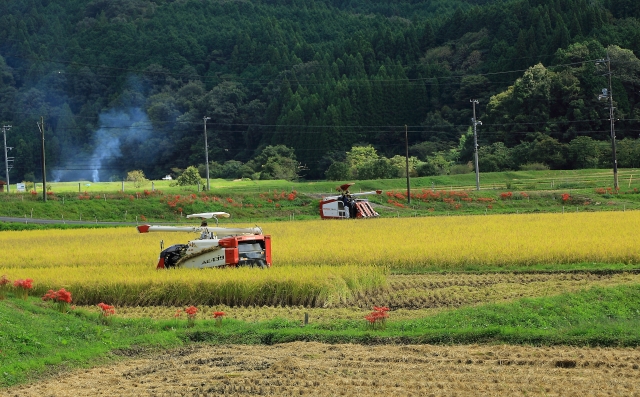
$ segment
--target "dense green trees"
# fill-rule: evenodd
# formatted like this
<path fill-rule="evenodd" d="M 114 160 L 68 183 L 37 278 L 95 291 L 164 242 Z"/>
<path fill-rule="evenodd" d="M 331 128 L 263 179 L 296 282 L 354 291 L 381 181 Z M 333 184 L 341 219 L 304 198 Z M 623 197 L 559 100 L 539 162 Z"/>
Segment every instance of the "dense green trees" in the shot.
<path fill-rule="evenodd" d="M 415 174 L 449 173 L 455 164 L 466 166 L 474 152 L 469 142 L 459 139 L 467 134 L 471 116 L 470 98 L 479 100 L 481 170 L 515 169 L 529 163 L 543 163 L 552 168 L 607 166 L 610 156 L 608 112 L 596 97 L 609 83 L 594 61 L 610 56 L 621 166 L 634 164 L 640 106 L 640 9 L 633 0 L 538 0 L 451 0 L 382 2 L 322 0 L 300 2 L 263 0 L 248 2 L 205 2 L 194 0 L 68 0 L 63 3 L 40 0 L 0 3 L 0 121 L 14 126 L 7 138 L 16 158 L 11 179 L 40 178 L 38 118 L 45 116 L 48 171 L 92 172 L 87 159 L 100 159 L 101 174 L 125 176 L 127 171 L 140 169 L 151 178 L 163 177 L 171 168 L 204 167 L 204 117 L 208 117 L 207 133 L 211 175 L 228 178 L 337 178 L 347 170 L 351 177 L 394 177 L 407 173 L 394 156 L 404 156 L 404 131 L 407 124 Z M 376 151 L 355 167 L 346 156 L 353 148 L 369 146 Z M 113 137 L 119 148 L 105 155 L 104 140 L 96 138 L 96 130 Z M 131 118 L 132 109 L 141 109 L 149 119 Z"/>

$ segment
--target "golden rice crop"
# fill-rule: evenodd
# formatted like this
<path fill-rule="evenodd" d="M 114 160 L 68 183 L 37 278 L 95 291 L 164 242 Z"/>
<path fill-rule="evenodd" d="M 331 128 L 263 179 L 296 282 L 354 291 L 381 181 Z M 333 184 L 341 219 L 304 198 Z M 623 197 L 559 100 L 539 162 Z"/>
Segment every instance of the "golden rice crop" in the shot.
<path fill-rule="evenodd" d="M 484 266 L 525 266 L 535 264 L 559 264 L 589 262 L 618 263 L 640 263 L 640 252 L 637 248 L 637 229 L 640 222 L 640 211 L 583 213 L 473 216 L 373 219 L 355 221 L 320 221 L 270 224 L 264 229 L 273 235 L 273 256 L 275 264 L 340 264 L 355 261 L 359 263 L 384 265 L 392 268 L 426 268 L 455 269 L 469 265 Z"/>
<path fill-rule="evenodd" d="M 369 266 L 314 266 L 294 267 L 286 266 L 265 270 L 245 268 L 231 269 L 176 269 L 161 271 L 139 265 L 101 266 L 89 265 L 35 268 L 13 268 L 9 274 L 12 279 L 23 278 L 34 278 L 33 295 L 42 295 L 49 289 L 65 288 L 73 293 L 74 302 L 80 304 L 95 304 L 102 302 L 120 306 L 179 305 L 203 304 L 208 305 L 223 304 L 231 306 L 264 305 L 301 305 L 317 307 L 333 306 L 350 298 L 354 292 L 371 290 L 385 284 L 385 270 L 379 267 Z"/>
<path fill-rule="evenodd" d="M 133 228 L 0 232 L 0 250 L 3 254 L 0 272 L 12 278 L 34 278 L 38 294 L 50 289 L 64 287 L 73 291 L 75 301 L 89 304 L 101 301 L 121 305 L 157 305 L 212 304 L 249 305 L 254 304 L 324 306 L 347 300 L 354 292 L 373 290 L 385 284 L 384 276 L 388 268 L 425 268 L 456 269 L 467 265 L 512 266 L 582 262 L 640 263 L 640 252 L 636 248 L 636 229 L 640 219 L 640 212 L 582 213 L 375 219 L 355 221 L 317 221 L 272 223 L 260 225 L 272 238 L 273 268 L 264 272 L 253 269 L 199 270 L 179 269 L 168 271 L 155 271 L 160 239 L 167 245 L 183 243 L 197 236 L 180 233 L 140 234 Z"/>
<path fill-rule="evenodd" d="M 265 233 L 272 235 L 272 254 L 274 266 L 327 265 L 359 264 L 388 266 L 392 268 L 431 267 L 453 269 L 467 265 L 516 266 L 536 264 L 556 264 L 584 262 L 623 263 L 640 263 L 640 252 L 637 248 L 637 228 L 640 223 L 640 212 L 620 212 L 437 217 L 323 221 L 285 222 L 262 224 Z M 140 234 L 133 228 L 74 230 L 54 230 L 11 232 L 0 232 L 0 249 L 3 255 L 0 271 L 16 267 L 104 266 L 115 267 L 127 265 L 154 268 L 160 251 L 159 241 L 164 239 L 165 247 L 177 243 L 183 243 L 197 236 L 183 233 L 158 233 Z"/>

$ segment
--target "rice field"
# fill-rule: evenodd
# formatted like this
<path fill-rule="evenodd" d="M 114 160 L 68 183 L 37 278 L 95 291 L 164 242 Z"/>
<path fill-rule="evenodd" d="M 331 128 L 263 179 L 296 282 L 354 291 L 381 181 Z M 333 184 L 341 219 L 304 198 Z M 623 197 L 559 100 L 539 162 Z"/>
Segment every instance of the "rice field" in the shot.
<path fill-rule="evenodd" d="M 214 346 L 198 345 L 162 353 L 138 357 L 108 366 L 79 370 L 31 385 L 17 386 L 0 392 L 1 396 L 86 396 L 107 395 L 130 396 L 256 396 L 381 396 L 533 396 L 640 396 L 639 372 L 640 352 L 632 348 L 606 348 L 542 347 L 495 345 L 434 346 L 430 345 L 395 345 L 369 346 L 346 344 L 331 345 L 313 342 L 295 342 L 270 346 L 221 345 Z"/>
<path fill-rule="evenodd" d="M 361 320 L 375 305 L 390 307 L 394 321 L 417 319 L 460 307 L 508 302 L 523 298 L 543 297 L 575 292 L 592 287 L 608 287 L 620 285 L 640 285 L 640 274 L 623 273 L 615 274 L 565 273 L 543 274 L 459 274 L 454 276 L 446 274 L 408 275 L 388 275 L 388 285 L 371 293 L 358 293 L 349 300 L 330 307 L 311 307 L 300 305 L 278 306 L 229 306 L 223 304 L 199 307 L 203 314 L 218 311 L 224 311 L 228 318 L 252 322 L 266 321 L 278 318 L 301 323 L 307 314 L 309 323 L 329 323 L 336 320 Z M 182 306 L 150 306 L 146 307 L 123 307 L 118 310 L 118 316 L 124 318 L 150 318 L 158 320 L 168 320 L 174 318 L 176 311 L 185 308 Z M 85 310 L 99 312 L 99 308 L 92 306 L 82 306 Z"/>
<path fill-rule="evenodd" d="M 580 262 L 640 264 L 640 251 L 636 249 L 640 212 L 583 213 L 377 219 L 354 221 L 314 221 L 269 223 L 260 225 L 272 238 L 273 268 L 265 271 L 251 269 L 155 270 L 161 240 L 167 245 L 183 243 L 196 236 L 183 233 L 138 234 L 135 228 L 52 230 L 0 232 L 0 249 L 3 255 L 0 271 L 11 279 L 34 278 L 34 295 L 43 294 L 49 289 L 65 288 L 72 291 L 75 303 L 91 305 L 104 302 L 121 306 L 162 306 L 199 305 L 340 307 L 346 305 L 367 306 L 372 303 L 421 308 L 435 306 L 440 300 L 474 304 L 482 294 L 497 294 L 486 290 L 474 291 L 475 286 L 453 286 L 446 292 L 430 287 L 431 292 L 414 299 L 410 288 L 401 293 L 388 288 L 388 272 L 462 270 L 470 266 L 479 269 L 499 266 L 505 269 L 540 264 L 556 264 L 561 271 L 563 264 Z"/>

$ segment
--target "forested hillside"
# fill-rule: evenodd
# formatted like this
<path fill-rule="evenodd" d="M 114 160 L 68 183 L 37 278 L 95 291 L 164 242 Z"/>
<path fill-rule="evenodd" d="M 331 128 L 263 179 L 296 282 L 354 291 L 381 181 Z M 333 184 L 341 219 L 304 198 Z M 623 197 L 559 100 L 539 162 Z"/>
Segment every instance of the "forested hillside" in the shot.
<path fill-rule="evenodd" d="M 640 165 L 640 60 L 640 3 L 636 0 L 373 0 L 26 0 L 0 2 L 0 122 L 13 127 L 6 134 L 14 161 L 10 181 L 41 180 L 41 136 L 37 124 L 44 116 L 47 179 L 121 179 L 129 170 L 140 169 L 153 179 L 192 165 L 203 167 L 205 120 L 212 176 L 323 179 L 333 163 L 333 175 L 351 171 L 351 176 L 385 177 L 399 172 L 394 156 L 405 156 L 405 130 L 412 155 L 412 171 L 422 175 L 451 172 L 457 163 L 464 169 L 473 156 L 473 140 L 469 138 L 473 108 L 470 100 L 476 98 L 481 171 L 494 171 L 534 165 L 561 169 L 606 166 L 612 164 L 608 102 L 597 99 L 608 84 L 606 62 L 596 65 L 596 60 L 610 59 L 620 167 Z M 368 174 L 354 161 L 353 145 L 367 146 Z"/>

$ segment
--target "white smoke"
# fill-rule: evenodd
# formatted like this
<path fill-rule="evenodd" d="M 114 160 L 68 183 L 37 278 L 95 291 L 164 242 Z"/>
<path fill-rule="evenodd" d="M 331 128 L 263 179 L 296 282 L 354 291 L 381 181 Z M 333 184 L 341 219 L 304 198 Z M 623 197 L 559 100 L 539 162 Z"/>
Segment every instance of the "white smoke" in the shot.
<path fill-rule="evenodd" d="M 139 108 L 130 108 L 125 110 L 113 109 L 99 115 L 99 127 L 93 135 L 93 153 L 79 153 L 64 163 L 62 167 L 51 172 L 55 182 L 86 180 L 97 182 L 108 179 L 114 173 L 113 164 L 117 164 L 118 159 L 122 158 L 121 145 L 125 144 L 130 145 L 144 142 L 151 134 L 152 129 L 151 124 L 145 112 Z"/>

